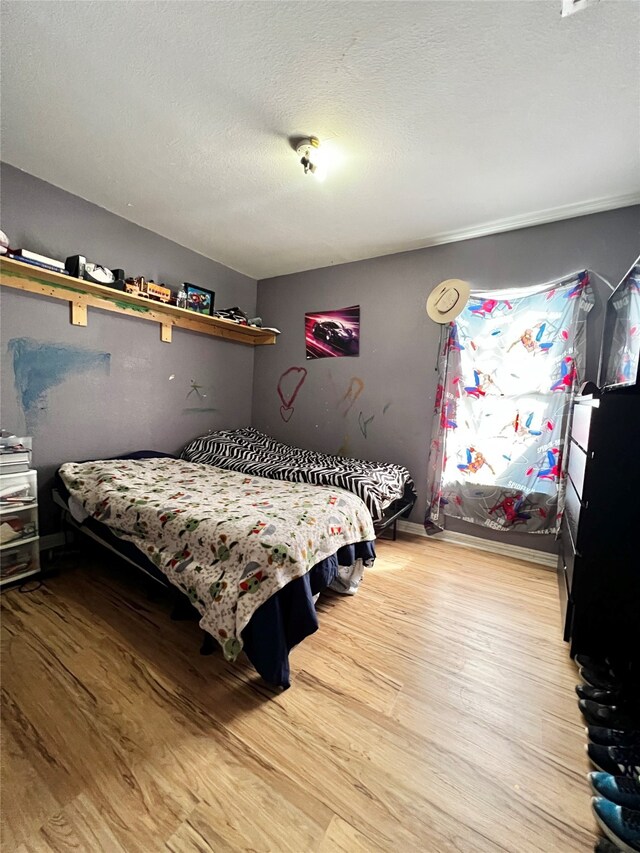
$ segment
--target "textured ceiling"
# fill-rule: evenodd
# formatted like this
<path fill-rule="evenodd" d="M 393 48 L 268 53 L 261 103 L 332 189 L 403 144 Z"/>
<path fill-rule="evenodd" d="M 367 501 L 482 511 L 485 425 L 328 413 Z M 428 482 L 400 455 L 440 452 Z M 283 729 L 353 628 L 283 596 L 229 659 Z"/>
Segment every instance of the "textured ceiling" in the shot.
<path fill-rule="evenodd" d="M 626 204 L 640 197 L 640 140 L 639 2 L 605 0 L 569 18 L 560 18 L 560 0 L 528 2 L 250 2 L 30 2 L 6 0 L 2 4 L 2 156 L 5 161 L 238 270 L 258 278 L 410 249 L 449 239 Z M 304 174 L 286 138 L 310 132 L 325 140 L 337 163 L 323 184 Z"/>

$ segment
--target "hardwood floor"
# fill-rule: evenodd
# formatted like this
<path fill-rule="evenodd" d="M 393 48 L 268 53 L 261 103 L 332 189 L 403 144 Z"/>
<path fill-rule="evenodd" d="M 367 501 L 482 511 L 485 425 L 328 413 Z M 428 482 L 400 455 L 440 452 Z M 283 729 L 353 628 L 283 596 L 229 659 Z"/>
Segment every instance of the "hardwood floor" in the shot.
<path fill-rule="evenodd" d="M 590 851 L 595 830 L 590 814 L 583 726 L 572 690 L 577 676 L 561 640 L 555 574 L 539 566 L 407 535 L 395 543 L 379 542 L 378 560 L 356 597 L 325 596 L 319 600 L 321 630 L 292 652 L 292 689 L 274 696 L 247 665 L 228 665 L 220 654 L 201 658 L 197 623 L 170 621 L 165 598 L 149 601 L 136 571 L 91 551 L 35 592 L 2 594 L 2 767 L 3 851 L 128 851 L 187 853 L 240 850 L 332 853 L 382 850 L 475 853 L 492 851 L 566 853 Z"/>

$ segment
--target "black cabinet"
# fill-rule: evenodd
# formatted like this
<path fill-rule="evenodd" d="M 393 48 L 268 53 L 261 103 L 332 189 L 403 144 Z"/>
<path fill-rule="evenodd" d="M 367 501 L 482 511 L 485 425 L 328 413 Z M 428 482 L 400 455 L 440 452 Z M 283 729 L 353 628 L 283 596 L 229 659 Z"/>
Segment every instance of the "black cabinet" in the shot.
<path fill-rule="evenodd" d="M 585 395 L 576 399 L 570 433 L 566 485 L 566 504 L 561 526 L 558 578 L 565 639 L 569 642 L 572 656 L 580 653 L 639 662 L 640 658 L 640 398 L 635 387 Z"/>

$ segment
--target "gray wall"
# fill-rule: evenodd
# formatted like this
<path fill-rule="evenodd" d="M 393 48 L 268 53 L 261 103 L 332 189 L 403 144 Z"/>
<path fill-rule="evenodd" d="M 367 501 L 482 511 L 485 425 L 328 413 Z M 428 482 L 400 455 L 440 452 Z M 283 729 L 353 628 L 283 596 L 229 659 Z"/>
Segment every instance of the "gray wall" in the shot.
<path fill-rule="evenodd" d="M 463 242 L 267 280 L 259 283 L 257 312 L 283 331 L 275 347 L 251 348 L 174 328 L 173 344 L 162 344 L 156 324 L 90 309 L 87 328 L 71 327 L 66 303 L 14 291 L 2 290 L 1 356 L 2 360 L 2 426 L 21 433 L 26 425 L 8 346 L 13 339 L 31 339 L 38 346 L 58 345 L 111 355 L 108 364 L 70 372 L 37 401 L 34 435 L 34 461 L 40 473 L 43 533 L 53 529 L 48 493 L 53 472 L 60 462 L 149 448 L 175 452 L 190 438 L 211 429 L 253 425 L 285 441 L 329 452 L 345 451 L 351 455 L 406 464 L 416 480 L 420 498 L 411 520 L 423 521 L 427 454 L 436 381 L 435 365 L 439 330 L 424 314 L 424 302 L 430 289 L 444 278 L 461 277 L 479 288 L 532 284 L 588 267 L 616 282 L 640 252 L 640 207 L 635 207 Z M 217 306 L 239 305 L 252 313 L 256 307 L 255 281 L 16 169 L 2 163 L 0 223 L 14 246 L 23 245 L 61 259 L 80 252 L 92 260 L 176 286 L 185 279 L 215 290 Z M 351 306 L 361 304 L 361 357 L 305 362 L 304 312 Z M 308 370 L 288 424 L 281 419 L 277 384 L 282 373 L 293 365 Z M 450 528 L 531 547 L 554 548 L 552 540 L 520 534 L 501 535 L 451 519 Z M 593 280 L 600 300 L 590 317 L 589 374 L 595 376 L 606 287 Z M 346 415 L 344 397 L 354 376 L 364 381 L 364 390 Z M 365 439 L 359 424 L 360 411 L 369 422 Z M 199 398 L 191 387 L 192 380 L 202 386 Z"/>
<path fill-rule="evenodd" d="M 420 497 L 410 520 L 422 522 L 425 510 L 425 482 L 436 379 L 435 366 L 440 329 L 424 313 L 425 296 L 441 279 L 461 278 L 482 289 L 541 283 L 587 267 L 617 283 L 640 252 L 640 206 L 619 210 L 441 246 L 265 280 L 258 283 L 258 313 L 283 331 L 275 347 L 257 350 L 255 364 L 253 422 L 256 427 L 284 441 L 335 454 L 342 447 L 352 456 L 399 463 L 409 468 L 415 479 Z M 360 357 L 305 361 L 304 313 L 345 307 L 356 304 L 361 306 Z M 457 520 L 446 520 L 450 529 L 544 550 L 556 550 L 552 537 L 497 533 Z M 282 420 L 277 386 L 280 375 L 292 365 L 308 370 L 288 424 Z M 588 376 L 596 377 L 606 286 L 593 278 L 598 301 L 589 318 Z M 341 400 L 354 376 L 364 381 L 364 390 L 345 417 Z M 374 416 L 363 436 L 359 423 L 360 411 L 364 420 Z"/>
<path fill-rule="evenodd" d="M 2 426 L 22 434 L 26 427 L 23 397 L 15 386 L 14 362 L 9 350 L 11 340 L 29 338 L 31 352 L 40 350 L 39 358 L 67 359 L 87 365 L 92 352 L 111 354 L 97 365 L 78 370 L 58 368 L 63 378 L 36 401 L 31 411 L 34 442 L 34 463 L 39 470 L 42 531 L 49 532 L 54 526 L 49 498 L 52 473 L 61 462 L 116 454 L 144 448 L 175 452 L 190 438 L 216 428 L 247 426 L 250 422 L 254 348 L 175 328 L 172 344 L 161 343 L 158 324 L 89 308 L 88 327 L 71 327 L 68 303 L 2 288 L 1 353 L 2 366 Z M 26 247 L 60 259 L 79 253 L 108 267 L 122 267 L 130 274 L 141 274 L 175 288 L 185 280 L 216 291 L 216 304 L 223 307 L 238 305 L 254 313 L 257 282 L 4 163 L 2 169 L 0 224 L 14 247 Z M 191 380 L 202 386 L 199 397 L 192 389 Z M 74 350 L 86 347 L 87 356 Z"/>

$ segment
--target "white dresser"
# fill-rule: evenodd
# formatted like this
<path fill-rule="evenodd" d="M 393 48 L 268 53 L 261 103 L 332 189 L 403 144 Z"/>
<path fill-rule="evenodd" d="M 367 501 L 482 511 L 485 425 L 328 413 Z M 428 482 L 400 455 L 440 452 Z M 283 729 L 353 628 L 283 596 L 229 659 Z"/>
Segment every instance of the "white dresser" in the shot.
<path fill-rule="evenodd" d="M 10 451 L 4 447 L 0 453 L 0 589 L 36 575 L 40 572 L 37 491 L 37 471 L 31 468 L 31 438 L 20 438 L 24 450 Z"/>

